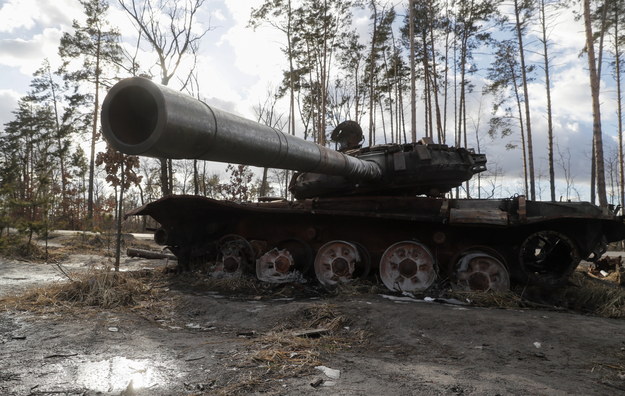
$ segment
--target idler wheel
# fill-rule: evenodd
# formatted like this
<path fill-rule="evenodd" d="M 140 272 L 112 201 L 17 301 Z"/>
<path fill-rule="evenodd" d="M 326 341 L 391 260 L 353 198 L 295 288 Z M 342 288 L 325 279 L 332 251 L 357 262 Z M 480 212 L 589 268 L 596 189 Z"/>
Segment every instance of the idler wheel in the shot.
<path fill-rule="evenodd" d="M 327 287 L 331 287 L 341 283 L 347 283 L 360 276 L 366 276 L 369 266 L 368 260 L 368 255 L 364 254 L 358 244 L 337 240 L 324 244 L 318 251 L 314 263 L 315 274 L 320 283 Z"/>
<path fill-rule="evenodd" d="M 246 239 L 238 235 L 230 234 L 223 237 L 219 240 L 219 253 L 218 262 L 213 275 L 229 277 L 239 277 L 243 273 L 249 270 L 254 259 L 254 249 Z"/>
<path fill-rule="evenodd" d="M 510 287 L 510 277 L 503 260 L 493 253 L 487 251 L 475 249 L 468 249 L 460 255 L 456 264 L 455 271 L 456 284 L 459 289 L 467 291 L 486 291 L 490 290 L 499 291 L 507 291 Z"/>
<path fill-rule="evenodd" d="M 530 282 L 544 286 L 558 286 L 565 282 L 578 265 L 581 259 L 575 243 L 565 235 L 559 232 L 550 230 L 544 230 L 533 233 L 526 238 L 521 245 L 519 253 L 520 266 L 527 276 Z"/>
<path fill-rule="evenodd" d="M 423 291 L 432 285 L 437 277 L 435 268 L 435 264 L 433 256 L 428 248 L 424 245 L 420 243 L 412 241 L 402 241 L 394 244 L 386 249 L 380 261 L 379 269 L 381 278 L 384 284 L 389 290 L 414 292 L 415 291 Z"/>

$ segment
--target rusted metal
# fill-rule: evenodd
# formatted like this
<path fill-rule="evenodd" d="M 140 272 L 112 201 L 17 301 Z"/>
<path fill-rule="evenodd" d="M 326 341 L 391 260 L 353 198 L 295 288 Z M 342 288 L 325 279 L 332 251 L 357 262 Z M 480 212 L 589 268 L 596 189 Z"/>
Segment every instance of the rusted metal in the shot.
<path fill-rule="evenodd" d="M 518 200 L 518 211 L 519 221 L 523 223 L 527 222 L 527 201 L 525 196 L 520 196 Z"/>
<path fill-rule="evenodd" d="M 469 249 L 461 254 L 456 266 L 455 277 L 457 287 L 464 290 L 471 291 L 486 291 L 490 290 L 497 291 L 507 291 L 510 287 L 510 277 L 505 265 L 500 258 L 489 251 L 482 248 L 477 247 Z"/>
<path fill-rule="evenodd" d="M 304 281 L 304 275 L 295 269 L 295 261 L 289 250 L 283 249 L 273 248 L 262 255 L 256 262 L 256 274 L 258 279 L 270 283 L 300 282 Z"/>
<path fill-rule="evenodd" d="M 522 268 L 534 283 L 549 286 L 554 286 L 562 284 L 575 269 L 578 265 L 581 259 L 576 243 L 563 233 L 558 231 L 550 230 L 541 230 L 531 234 L 524 240 L 519 249 L 519 261 Z"/>
<path fill-rule="evenodd" d="M 425 290 L 433 284 L 437 276 L 435 266 L 435 261 L 433 256 L 429 249 L 423 244 L 413 241 L 402 241 L 394 244 L 385 251 L 380 261 L 380 276 L 384 284 L 388 289 L 392 290 L 412 292 Z"/>
<path fill-rule="evenodd" d="M 230 234 L 223 237 L 219 240 L 219 254 L 213 270 L 212 275 L 216 277 L 239 277 L 243 274 L 249 272 L 254 260 L 254 250 L 250 243 L 243 237 L 239 235 Z"/>
<path fill-rule="evenodd" d="M 292 202 L 253 203 L 241 204 L 194 196 L 167 197 L 130 212 L 131 215 L 150 215 L 164 227 L 160 235 L 167 235 L 168 245 L 181 260 L 204 259 L 213 249 L 207 241 L 216 240 L 227 234 L 239 234 L 258 245 L 262 240 L 263 250 L 257 256 L 275 247 L 299 252 L 300 262 L 313 264 L 314 255 L 326 242 L 350 235 L 351 243 L 358 243 L 371 258 L 370 262 L 378 263 L 387 248 L 398 240 L 415 239 L 436 252 L 435 263 L 442 278 L 454 278 L 457 270 L 458 254 L 471 246 L 484 246 L 500 253 L 493 255 L 505 264 L 511 280 L 553 285 L 564 281 L 579 262 L 579 258 L 587 258 L 603 250 L 606 243 L 622 239 L 625 231 L 621 220 L 587 203 L 536 203 L 528 200 L 528 216 L 523 224 L 518 218 L 518 198 L 499 200 L 449 200 L 419 197 L 367 197 L 356 200 L 346 197 L 296 201 Z M 443 207 L 467 209 L 480 205 L 498 214 L 487 218 L 481 217 L 472 222 L 455 223 Z M 569 246 L 569 254 L 548 254 L 541 237 L 551 244 Z M 503 217 L 508 217 L 508 225 L 494 224 L 487 219 Z M 300 271 L 305 276 L 307 268 L 304 264 Z M 284 246 L 284 240 L 292 240 L 290 244 Z"/>
<path fill-rule="evenodd" d="M 348 283 L 354 280 L 354 275 L 358 266 L 362 266 L 363 260 L 356 245 L 345 241 L 335 240 L 327 243 L 320 247 L 315 258 L 314 267 L 316 276 L 320 283 L 326 286 L 333 286 L 343 283 Z"/>

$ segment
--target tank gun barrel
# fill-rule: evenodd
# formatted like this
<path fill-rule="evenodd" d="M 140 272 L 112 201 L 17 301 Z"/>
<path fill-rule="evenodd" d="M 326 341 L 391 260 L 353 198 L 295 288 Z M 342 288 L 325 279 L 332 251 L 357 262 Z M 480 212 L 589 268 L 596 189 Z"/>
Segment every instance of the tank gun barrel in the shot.
<path fill-rule="evenodd" d="M 380 165 L 373 161 L 359 159 L 281 132 L 275 129 L 220 110 L 184 94 L 140 77 L 133 77 L 121 81 L 112 87 L 104 101 L 101 113 L 103 135 L 110 145 L 124 154 L 177 159 L 197 159 L 326 174 L 339 175 L 362 180 L 376 180 L 382 177 Z"/>

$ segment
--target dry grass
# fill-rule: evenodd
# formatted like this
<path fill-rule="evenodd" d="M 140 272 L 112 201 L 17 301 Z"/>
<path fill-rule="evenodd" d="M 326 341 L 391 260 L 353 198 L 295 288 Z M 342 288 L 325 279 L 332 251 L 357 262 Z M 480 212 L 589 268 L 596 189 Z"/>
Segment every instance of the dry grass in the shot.
<path fill-rule="evenodd" d="M 527 307 L 532 304 L 513 291 L 500 292 L 488 291 L 490 292 L 474 291 L 454 291 L 448 294 L 451 297 L 461 301 L 468 302 L 472 305 L 482 307 L 511 308 L 516 308 Z"/>
<path fill-rule="evenodd" d="M 613 318 L 625 318 L 625 288 L 619 286 L 605 281 L 596 279 L 579 270 L 571 276 L 568 286 L 554 291 L 556 298 L 567 303 L 567 308 L 571 308 L 580 311 L 604 317 Z"/>
<path fill-rule="evenodd" d="M 576 271 L 571 276 L 567 285 L 553 289 L 525 288 L 503 292 L 466 292 L 454 291 L 448 295 L 463 301 L 467 301 L 476 306 L 504 308 L 520 308 L 563 309 L 610 318 L 625 318 L 625 288 L 619 287 L 617 283 L 610 283 L 609 277 L 604 280 L 599 280 L 582 271 Z"/>
<path fill-rule="evenodd" d="M 224 278 L 216 278 L 208 277 L 201 280 L 201 285 L 213 291 L 232 293 L 233 292 L 242 292 L 246 294 L 265 294 L 268 286 L 259 281 L 255 277 L 245 276 L 240 277 Z M 194 283 L 197 287 L 197 282 Z"/>
<path fill-rule="evenodd" d="M 63 241 L 64 250 L 67 252 L 86 252 L 84 251 L 93 252 L 102 252 L 114 244 L 114 239 L 108 238 L 104 234 L 84 233 L 79 233 Z"/>
<path fill-rule="evenodd" d="M 320 358 L 319 346 L 321 338 L 297 337 L 288 332 L 270 332 L 255 342 L 259 348 L 252 354 L 251 358 L 254 362 L 262 364 L 268 372 L 280 375 L 296 376 L 307 372 L 312 368 L 320 364 L 319 356 Z"/>
<path fill-rule="evenodd" d="M 387 293 L 388 291 L 384 285 L 380 283 L 370 281 L 365 279 L 358 279 L 352 282 L 344 284 L 340 284 L 330 291 L 332 295 L 333 294 L 343 296 L 373 295 L 383 293 Z"/>
<path fill-rule="evenodd" d="M 62 238 L 63 250 L 69 253 L 72 252 L 98 252 L 103 253 L 115 250 L 116 236 L 114 233 L 98 233 L 84 232 L 82 233 L 78 233 L 70 237 Z M 151 243 L 144 241 L 140 241 L 129 234 L 122 234 L 122 249 L 125 249 L 125 246 L 143 249 L 151 249 L 153 245 Z"/>
<path fill-rule="evenodd" d="M 288 371 L 290 375 L 303 373 L 320 364 L 320 352 L 330 352 L 365 341 L 366 336 L 365 332 L 351 332 L 347 330 L 350 323 L 349 319 L 338 312 L 336 306 L 329 304 L 321 304 L 301 309 L 270 332 L 260 337 L 257 341 L 262 347 L 252 356 L 253 361 L 261 362 L 267 365 L 268 369 L 280 372 Z M 307 330 L 324 330 L 313 337 L 298 335 Z"/>
<path fill-rule="evenodd" d="M 0 299 L 0 305 L 17 309 L 33 311 L 46 311 L 62 309 L 78 309 L 86 307 L 96 307 L 106 309 L 137 306 L 140 302 L 155 298 L 155 293 L 153 275 L 145 272 L 132 273 L 128 272 L 114 272 L 109 268 L 101 270 L 94 269 L 85 273 L 70 274 L 72 280 L 65 282 L 53 283 L 45 286 L 28 290 L 24 294 Z"/>
<path fill-rule="evenodd" d="M 336 305 L 332 304 L 320 304 L 300 309 L 283 323 L 274 329 L 276 331 L 300 330 L 324 328 L 329 330 L 330 333 L 337 333 L 345 326 L 349 326 L 349 320 L 338 312 Z"/>
<path fill-rule="evenodd" d="M 48 255 L 47 255 L 44 247 L 38 246 L 33 238 L 29 245 L 27 237 L 16 234 L 7 235 L 0 237 L 0 254 L 4 257 L 20 260 L 33 261 L 38 261 L 51 260 L 57 258 L 58 254 L 55 253 L 54 249 L 48 249 Z"/>
<path fill-rule="evenodd" d="M 263 385 L 285 378 L 291 378 L 306 375 L 312 373 L 315 366 L 321 365 L 324 353 L 330 353 L 365 342 L 368 335 L 363 331 L 351 331 L 345 328 L 351 323 L 346 317 L 338 312 L 337 307 L 331 304 L 320 304 L 301 309 L 285 320 L 283 324 L 277 326 L 271 331 L 259 337 L 250 340 L 252 351 L 242 363 L 242 367 L 255 367 L 252 372 L 231 381 L 214 389 L 212 394 L 222 395 L 245 394 L 262 391 Z M 298 335 L 306 330 L 316 330 L 324 328 L 325 331 L 313 337 L 309 337 Z"/>

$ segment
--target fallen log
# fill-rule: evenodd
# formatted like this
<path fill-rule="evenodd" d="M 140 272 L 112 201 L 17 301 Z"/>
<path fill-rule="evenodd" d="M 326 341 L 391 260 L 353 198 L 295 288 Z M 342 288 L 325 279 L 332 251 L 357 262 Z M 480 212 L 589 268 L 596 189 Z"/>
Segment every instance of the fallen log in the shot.
<path fill-rule="evenodd" d="M 177 260 L 176 256 L 170 253 L 164 253 L 141 249 L 131 248 L 127 248 L 127 257 L 139 257 L 149 259 L 164 259 Z"/>

